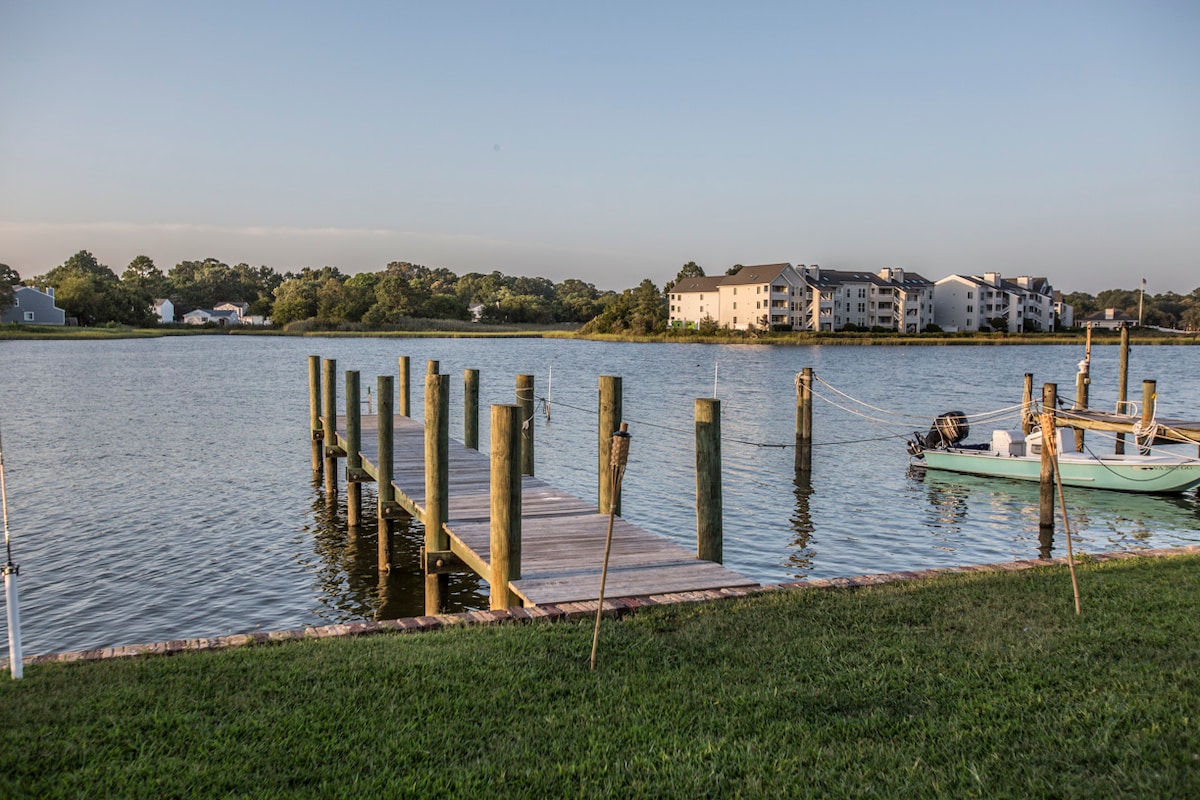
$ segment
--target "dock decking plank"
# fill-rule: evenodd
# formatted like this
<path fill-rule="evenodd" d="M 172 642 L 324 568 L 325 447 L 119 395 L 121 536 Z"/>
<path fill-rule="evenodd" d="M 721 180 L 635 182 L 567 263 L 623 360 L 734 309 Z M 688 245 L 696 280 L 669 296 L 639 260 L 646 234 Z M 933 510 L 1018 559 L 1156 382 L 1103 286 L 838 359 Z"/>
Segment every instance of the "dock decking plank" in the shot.
<path fill-rule="evenodd" d="M 534 476 L 522 477 L 521 552 L 521 578 L 510 582 L 513 589 L 530 606 L 597 599 L 609 518 L 591 504 Z M 618 517 L 613 520 L 613 539 L 605 591 L 607 597 L 636 596 L 725 588 L 757 586 L 756 582 L 713 562 L 702 561 L 686 549 Z M 449 451 L 449 515 L 444 527 L 456 545 L 469 551 L 475 563 L 490 564 L 490 458 L 453 441 Z M 393 482 L 400 503 L 422 515 L 424 502 L 424 430 L 422 424 L 398 414 L 393 421 Z M 376 416 L 361 417 L 361 455 L 370 474 L 377 474 L 378 448 Z M 339 442 L 344 446 L 345 416 L 338 416 Z"/>

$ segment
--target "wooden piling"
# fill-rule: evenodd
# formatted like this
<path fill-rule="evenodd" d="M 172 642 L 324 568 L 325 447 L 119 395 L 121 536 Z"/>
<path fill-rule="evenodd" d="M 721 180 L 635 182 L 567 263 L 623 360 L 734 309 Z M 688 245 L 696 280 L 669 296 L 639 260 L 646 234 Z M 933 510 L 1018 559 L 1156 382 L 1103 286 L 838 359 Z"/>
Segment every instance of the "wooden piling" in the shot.
<path fill-rule="evenodd" d="M 1140 454 L 1149 454 L 1155 437 L 1153 429 L 1156 409 L 1156 380 L 1143 380 L 1143 395 L 1140 424 L 1141 435 L 1137 437 Z"/>
<path fill-rule="evenodd" d="M 519 600 L 510 587 L 510 582 L 521 578 L 521 428 L 523 411 L 519 405 L 498 405 L 491 406 L 490 507 L 490 608 L 494 610 L 503 609 L 518 604 Z"/>
<path fill-rule="evenodd" d="M 449 551 L 449 538 L 444 529 L 448 513 L 449 455 L 449 376 L 433 373 L 426 375 L 424 420 L 425 440 L 425 517 L 422 521 L 425 529 L 425 553 Z M 447 588 L 448 575 L 441 573 L 432 573 L 425 571 L 425 613 L 431 615 L 440 613 Z"/>
<path fill-rule="evenodd" d="M 1128 366 L 1130 343 L 1128 325 L 1122 324 L 1121 328 L 1119 374 L 1117 413 L 1122 414 L 1127 413 L 1128 385 Z M 1125 433 L 1118 433 L 1116 439 L 1115 454 L 1125 454 Z"/>
<path fill-rule="evenodd" d="M 345 391 L 347 419 L 346 428 L 347 453 L 346 464 L 347 496 L 347 525 L 352 528 L 357 528 L 361 523 L 362 486 L 361 425 L 360 375 L 357 370 L 346 371 L 346 387 Z"/>
<path fill-rule="evenodd" d="M 393 464 L 394 422 L 393 418 L 394 388 L 391 376 L 377 376 L 378 411 L 377 420 L 377 489 L 378 496 L 377 517 L 378 539 L 378 567 L 381 572 L 390 572 L 391 536 L 391 519 L 395 502 L 393 478 Z"/>
<path fill-rule="evenodd" d="M 805 367 L 797 377 L 796 390 L 796 420 L 795 443 L 796 449 L 794 466 L 797 471 L 811 472 L 812 420 L 812 390 L 813 372 L 811 367 Z"/>
<path fill-rule="evenodd" d="M 622 378 L 618 376 L 600 376 L 599 380 L 598 479 L 598 507 L 601 514 L 613 514 L 620 515 L 620 498 L 614 496 L 611 478 L 611 456 L 612 438 L 622 419 Z"/>
<path fill-rule="evenodd" d="M 1052 532 L 1054 528 L 1055 506 L 1054 460 L 1057 456 L 1056 451 L 1055 411 L 1057 404 L 1057 385 L 1052 383 L 1043 384 L 1041 427 L 1042 436 L 1040 470 L 1039 525 L 1040 529 Z"/>
<path fill-rule="evenodd" d="M 429 360 L 427 363 L 427 375 L 438 375 L 440 372 L 440 361 L 436 360 Z"/>
<path fill-rule="evenodd" d="M 1081 363 L 1076 378 L 1076 398 L 1073 408 L 1077 410 L 1087 410 L 1089 405 L 1090 369 L 1091 339 L 1092 335 L 1092 324 L 1088 323 L 1086 333 L 1085 359 Z M 1075 452 L 1083 452 L 1085 443 L 1085 432 L 1083 428 L 1076 428 L 1074 432 Z"/>
<path fill-rule="evenodd" d="M 399 356 L 398 361 L 398 382 L 399 402 L 397 413 L 402 416 L 410 417 L 410 360 L 408 356 Z"/>
<path fill-rule="evenodd" d="M 336 424 L 336 359 L 326 359 L 323 363 L 323 410 L 322 419 L 324 450 L 324 468 L 325 490 L 328 495 L 336 494 L 338 485 L 336 447 L 337 443 Z"/>
<path fill-rule="evenodd" d="M 479 369 L 464 369 L 464 446 L 470 449 L 479 450 Z"/>
<path fill-rule="evenodd" d="M 1034 424 L 1034 418 L 1032 410 L 1033 402 L 1033 373 L 1025 373 L 1024 378 L 1024 390 L 1022 404 L 1022 431 L 1026 436 L 1033 430 Z"/>
<path fill-rule="evenodd" d="M 520 460 L 522 474 L 533 476 L 534 470 L 534 376 L 529 374 L 521 374 L 516 377 L 516 392 L 517 404 L 521 409 L 522 414 L 521 425 L 521 441 Z"/>
<path fill-rule="evenodd" d="M 323 442 L 324 430 L 321 421 L 321 396 L 320 385 L 321 357 L 316 355 L 310 355 L 308 359 L 308 367 L 310 406 L 310 425 L 312 445 L 312 470 L 315 478 L 321 472 L 323 456 Z"/>
<path fill-rule="evenodd" d="M 696 503 L 697 515 L 697 554 L 700 559 L 719 563 L 723 562 L 723 515 L 721 477 L 720 400 L 713 398 L 700 398 L 695 400 L 696 479 L 697 495 Z"/>

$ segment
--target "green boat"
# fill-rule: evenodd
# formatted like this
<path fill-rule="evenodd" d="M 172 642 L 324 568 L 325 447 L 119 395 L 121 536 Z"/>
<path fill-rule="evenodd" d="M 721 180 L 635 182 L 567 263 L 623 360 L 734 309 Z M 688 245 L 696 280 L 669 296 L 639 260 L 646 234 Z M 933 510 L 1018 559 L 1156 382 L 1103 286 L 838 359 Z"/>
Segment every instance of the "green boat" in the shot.
<path fill-rule="evenodd" d="M 1042 437 L 1039 431 L 1026 436 L 1019 431 L 993 431 L 991 442 L 977 445 L 959 445 L 968 433 L 965 418 L 958 411 L 940 416 L 927 436 L 915 435 L 909 446 L 910 456 L 923 461 L 928 468 L 983 476 L 1040 482 Z M 1161 494 L 1185 492 L 1200 485 L 1200 459 L 1173 454 L 1097 454 L 1064 451 L 1061 430 L 1057 430 L 1058 471 L 1063 485 L 1128 492 Z"/>

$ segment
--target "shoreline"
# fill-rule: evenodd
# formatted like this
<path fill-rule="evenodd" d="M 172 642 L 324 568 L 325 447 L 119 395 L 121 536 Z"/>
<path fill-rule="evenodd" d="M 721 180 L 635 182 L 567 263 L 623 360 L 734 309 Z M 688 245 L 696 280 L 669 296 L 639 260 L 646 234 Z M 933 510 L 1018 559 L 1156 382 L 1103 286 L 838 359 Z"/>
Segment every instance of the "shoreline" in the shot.
<path fill-rule="evenodd" d="M 182 639 L 26 656 L 21 659 L 25 666 L 83 661 L 99 661 L 147 656 L 163 656 L 181 653 L 210 651 L 296 640 L 342 638 L 392 632 L 405 633 L 424 633 L 455 626 L 575 621 L 596 617 L 597 600 L 530 607 L 515 607 L 493 611 L 484 610 L 306 627 L 285 630 Z M 688 604 L 786 591 L 845 589 L 925 579 L 943 575 L 995 572 L 1012 572 L 1069 564 L 1066 555 L 1048 559 L 1024 559 L 1015 561 L 934 568 L 834 578 L 810 579 L 751 587 L 605 599 L 602 616 L 609 619 L 622 618 L 644 608 Z M 1200 553 L 1200 545 L 1182 545 L 1178 547 L 1115 551 L 1077 556 L 1076 561 L 1096 562 L 1142 558 L 1159 558 Z M 0 670 L 9 670 L 9 658 L 0 658 Z"/>

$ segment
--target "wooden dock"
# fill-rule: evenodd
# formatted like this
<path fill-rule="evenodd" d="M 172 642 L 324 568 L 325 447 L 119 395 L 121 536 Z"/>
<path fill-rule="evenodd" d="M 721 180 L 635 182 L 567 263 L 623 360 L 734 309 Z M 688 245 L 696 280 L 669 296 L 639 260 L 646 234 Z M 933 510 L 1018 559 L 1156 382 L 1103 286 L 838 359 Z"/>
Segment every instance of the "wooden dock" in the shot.
<path fill-rule="evenodd" d="M 529 606 L 598 599 L 609 516 L 593 505 L 528 474 L 521 478 L 521 535 L 520 578 L 510 582 L 511 589 Z M 612 547 L 605 589 L 605 597 L 631 597 L 726 588 L 757 586 L 757 582 L 713 562 L 698 559 L 694 553 L 617 517 L 614 522 Z M 487 579 L 490 575 L 490 457 L 452 441 L 449 450 L 448 514 L 443 527 L 450 540 L 450 550 L 465 567 Z M 402 415 L 393 416 L 392 480 L 396 502 L 417 519 L 425 520 L 425 431 L 422 424 Z M 373 479 L 378 479 L 378 446 L 374 436 L 367 433 L 361 440 L 362 469 Z M 337 416 L 337 447 L 347 450 L 347 417 Z M 362 431 L 374 431 L 378 423 L 377 416 L 361 416 Z"/>
<path fill-rule="evenodd" d="M 1059 408 L 1056 413 L 1056 424 L 1061 427 L 1068 427 L 1086 430 L 1095 430 L 1133 435 L 1142 419 L 1136 416 L 1085 409 L 1064 410 Z M 1171 418 L 1157 418 L 1153 421 L 1157 428 L 1156 444 L 1200 443 L 1200 421 L 1193 421 Z"/>

